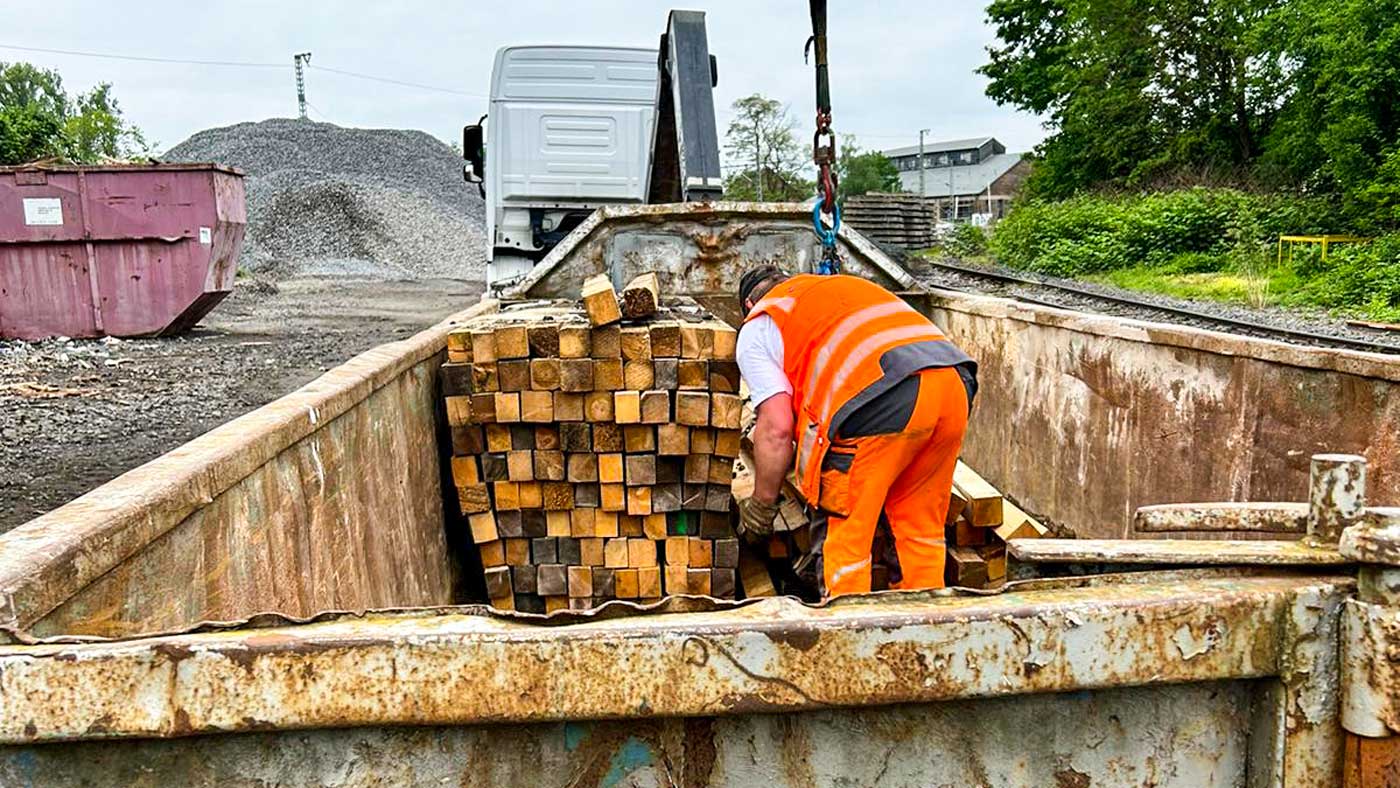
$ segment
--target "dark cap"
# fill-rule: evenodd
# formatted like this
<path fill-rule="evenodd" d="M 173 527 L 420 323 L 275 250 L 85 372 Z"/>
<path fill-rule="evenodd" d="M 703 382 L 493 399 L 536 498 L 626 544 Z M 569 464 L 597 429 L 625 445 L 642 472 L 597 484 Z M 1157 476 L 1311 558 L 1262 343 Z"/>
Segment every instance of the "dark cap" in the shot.
<path fill-rule="evenodd" d="M 766 264 L 751 269 L 743 274 L 739 283 L 738 291 L 740 312 L 747 314 L 745 304 L 756 289 L 764 283 L 770 280 L 780 280 L 788 278 L 788 274 L 776 265 Z"/>

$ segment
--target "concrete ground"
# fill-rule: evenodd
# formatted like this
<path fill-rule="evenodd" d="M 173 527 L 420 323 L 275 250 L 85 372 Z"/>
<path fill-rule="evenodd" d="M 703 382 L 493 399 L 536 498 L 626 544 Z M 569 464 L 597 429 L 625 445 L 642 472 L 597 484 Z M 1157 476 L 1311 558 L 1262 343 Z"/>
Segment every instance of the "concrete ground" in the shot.
<path fill-rule="evenodd" d="M 0 533 L 13 528 L 225 422 L 310 382 L 324 371 L 375 345 L 400 339 L 476 302 L 483 284 L 453 280 L 386 281 L 305 277 L 280 280 L 276 286 L 240 280 L 239 287 L 190 334 L 168 339 L 47 341 L 38 343 L 0 342 Z"/>

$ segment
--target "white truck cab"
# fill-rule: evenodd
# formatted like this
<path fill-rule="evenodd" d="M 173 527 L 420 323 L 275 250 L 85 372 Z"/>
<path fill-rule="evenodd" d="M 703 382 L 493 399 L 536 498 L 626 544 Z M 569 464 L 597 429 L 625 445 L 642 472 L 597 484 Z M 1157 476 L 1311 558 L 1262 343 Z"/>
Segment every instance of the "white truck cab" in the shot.
<path fill-rule="evenodd" d="M 491 79 L 489 119 L 485 132 L 483 163 L 481 126 L 470 126 L 463 130 L 468 179 L 485 185 L 487 235 L 491 244 L 487 268 L 487 289 L 500 289 L 524 274 L 594 209 L 607 204 L 636 204 L 646 202 L 658 84 L 658 49 L 569 46 L 515 46 L 498 50 Z"/>

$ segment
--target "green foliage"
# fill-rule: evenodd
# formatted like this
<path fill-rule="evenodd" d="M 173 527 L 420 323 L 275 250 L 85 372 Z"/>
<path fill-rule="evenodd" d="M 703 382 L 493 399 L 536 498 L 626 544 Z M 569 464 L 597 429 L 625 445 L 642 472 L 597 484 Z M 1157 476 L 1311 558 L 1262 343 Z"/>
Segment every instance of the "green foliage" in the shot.
<path fill-rule="evenodd" d="M 1186 0 L 994 0 L 986 11 L 1000 38 L 981 72 L 991 79 L 987 93 L 996 100 L 1049 116 L 1054 133 L 1037 150 L 1040 161 L 1029 187 L 1044 197 L 1061 197 L 1101 184 L 1138 185 L 1184 169 L 1233 172 L 1255 158 L 1260 137 L 1270 129 L 1286 86 L 1280 59 L 1262 56 L 1272 29 L 1271 17 L 1290 0 L 1215 0 L 1207 4 Z"/>
<path fill-rule="evenodd" d="M 807 154 L 795 134 L 795 123 L 781 103 L 757 94 L 735 100 L 731 107 L 736 113 L 726 132 L 726 155 L 738 168 L 725 178 L 725 197 L 736 200 L 804 201 L 814 193 L 813 183 L 803 177 Z"/>
<path fill-rule="evenodd" d="M 1311 303 L 1326 307 L 1360 312 L 1374 319 L 1400 321 L 1400 234 L 1391 234 L 1377 238 L 1369 244 L 1351 244 L 1332 247 L 1326 261 L 1316 260 L 1307 265 L 1305 282 L 1292 300 L 1299 303 Z"/>
<path fill-rule="evenodd" d="M 993 0 L 986 11 L 999 39 L 981 72 L 990 78 L 988 93 L 994 100 L 1048 116 L 1051 135 L 1040 145 L 1028 191 L 1043 198 L 1063 198 L 1086 190 L 1186 183 L 1248 183 L 1297 192 L 1337 195 L 1353 227 L 1372 233 L 1400 227 L 1400 114 L 1393 109 L 1400 90 L 1400 0 L 1031 0 Z"/>
<path fill-rule="evenodd" d="M 943 245 L 944 250 L 953 256 L 964 259 L 983 256 L 987 254 L 989 247 L 987 235 L 981 227 L 966 222 L 955 224 L 949 236 Z"/>
<path fill-rule="evenodd" d="M 1018 204 L 996 227 L 989 245 L 998 261 L 1009 266 L 1062 276 L 1087 277 L 1123 286 L 1186 297 L 1198 297 L 1261 305 L 1269 303 L 1330 308 L 1385 319 L 1400 319 L 1400 233 L 1383 236 L 1370 243 L 1333 245 L 1325 262 L 1316 249 L 1300 247 L 1292 264 L 1277 262 L 1276 246 L 1278 235 L 1334 232 L 1344 216 L 1331 199 L 1252 194 L 1234 190 L 1198 188 L 1134 196 L 1083 195 L 1059 202 L 1032 200 Z"/>
<path fill-rule="evenodd" d="M 80 163 L 94 163 L 110 158 L 123 158 L 147 152 L 148 147 L 139 129 L 124 120 L 119 105 L 111 94 L 111 85 L 104 83 L 75 97 L 67 94 L 56 71 L 39 69 L 27 63 L 0 64 L 0 164 L 19 164 L 40 159 L 54 157 Z"/>
<path fill-rule="evenodd" d="M 997 227 L 992 249 L 1007 264 L 1067 275 L 1099 275 L 1164 291 L 1188 290 L 1214 297 L 1265 281 L 1268 299 L 1281 303 L 1311 304 L 1395 319 L 1400 309 L 1400 111 L 1400 0 L 993 0 L 986 11 L 999 39 L 981 72 L 990 79 L 988 94 L 998 101 L 1048 116 L 1051 133 L 1039 149 L 1025 200 Z M 1380 235 L 1372 244 L 1340 247 L 1326 260 L 1305 252 L 1290 266 L 1276 265 L 1271 248 L 1278 235 L 1321 232 Z M 1203 183 L 1233 183 L 1275 190 L 1273 197 L 1218 188 L 1108 197 L 1103 192 Z"/>
<path fill-rule="evenodd" d="M 882 152 L 874 150 L 864 151 L 859 148 L 853 135 L 844 135 L 836 165 L 841 201 L 847 195 L 859 195 L 873 192 L 886 193 L 902 192 L 898 169 Z"/>
<path fill-rule="evenodd" d="M 1035 200 L 1020 203 L 996 227 L 991 249 L 1006 265 L 1071 276 L 1143 265 L 1162 267 L 1180 256 L 1198 254 L 1218 258 L 1237 248 L 1254 248 L 1271 245 L 1280 234 L 1335 231 L 1335 211 L 1325 199 L 1254 195 L 1235 190 L 1199 188 L 1126 197 L 1085 195 L 1058 202 Z"/>
<path fill-rule="evenodd" d="M 1302 184 L 1311 189 L 1338 194 L 1360 229 L 1373 232 L 1400 226 L 1400 116 L 1394 111 L 1396 95 L 1400 95 L 1400 0 L 1291 0 L 1277 19 L 1278 56 L 1296 65 L 1287 78 L 1292 89 L 1260 162 L 1261 172 L 1282 185 Z"/>

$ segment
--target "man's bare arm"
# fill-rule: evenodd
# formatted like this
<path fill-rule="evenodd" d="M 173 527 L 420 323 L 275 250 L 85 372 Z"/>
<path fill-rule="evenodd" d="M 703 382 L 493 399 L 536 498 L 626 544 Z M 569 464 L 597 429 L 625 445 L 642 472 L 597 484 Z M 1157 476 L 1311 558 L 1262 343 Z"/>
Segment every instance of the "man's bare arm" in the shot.
<path fill-rule="evenodd" d="M 777 501 L 784 479 L 791 468 L 794 457 L 793 435 L 794 425 L 791 394 L 776 394 L 760 403 L 756 412 L 756 422 L 753 434 L 754 450 L 754 496 L 762 502 L 772 503 Z"/>

